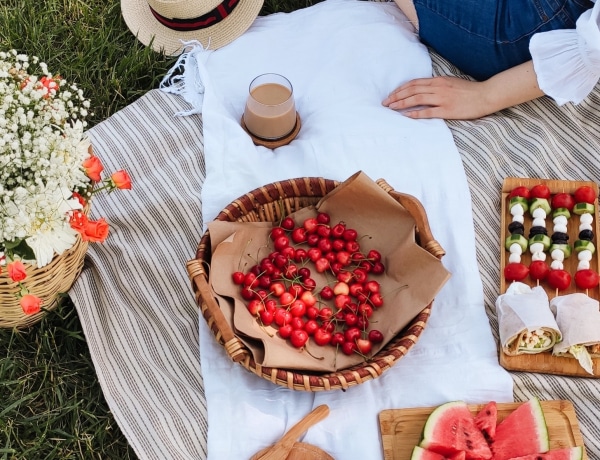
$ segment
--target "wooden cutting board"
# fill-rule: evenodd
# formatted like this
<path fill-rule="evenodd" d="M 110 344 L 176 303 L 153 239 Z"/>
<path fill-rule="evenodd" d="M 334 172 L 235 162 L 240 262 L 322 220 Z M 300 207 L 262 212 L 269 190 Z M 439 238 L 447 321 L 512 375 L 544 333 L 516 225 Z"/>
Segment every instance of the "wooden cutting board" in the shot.
<path fill-rule="evenodd" d="M 529 372 L 547 373 L 561 375 L 596 378 L 600 378 L 600 358 L 592 358 L 594 375 L 586 372 L 574 358 L 553 356 L 550 352 L 528 355 L 509 356 L 499 350 L 499 362 L 506 370 Z M 548 186 L 552 194 L 561 192 L 572 193 L 581 186 L 586 185 L 590 186 L 598 193 L 598 184 L 587 181 L 570 181 L 543 179 L 519 178 L 509 177 L 504 180 L 501 195 L 500 271 L 500 294 L 506 292 L 508 285 L 504 278 L 503 271 L 508 261 L 509 254 L 505 249 L 505 238 L 509 235 L 508 226 L 512 220 L 508 204 L 510 192 L 517 186 L 525 186 L 531 188 L 538 184 L 544 184 Z M 593 242 L 597 249 L 590 263 L 590 268 L 597 271 L 600 269 L 600 244 L 598 240 L 600 233 L 600 220 L 596 211 L 593 224 L 594 230 L 594 238 Z M 569 244 L 573 245 L 578 236 L 578 216 L 572 216 L 569 220 Z M 570 289 L 558 293 L 544 283 L 542 284 L 550 300 L 558 294 L 562 295 L 582 291 L 577 289 L 573 280 Z M 565 270 L 569 271 L 573 277 L 578 261 L 574 250 L 572 255 L 564 261 Z M 600 300 L 600 287 L 585 292 L 595 300 Z M 525 219 L 525 235 L 528 235 L 532 220 L 530 214 L 526 212 Z M 531 261 L 531 254 L 527 251 L 522 254 L 522 262 L 528 266 Z M 545 223 L 550 236 L 552 232 L 552 220 L 549 216 Z M 533 287 L 536 283 L 528 276 L 523 282 Z M 598 199 L 595 204 L 598 211 Z M 547 262 L 552 261 L 548 255 Z"/>
<path fill-rule="evenodd" d="M 391 409 L 380 412 L 379 419 L 383 450 L 384 460 L 410 460 L 413 448 L 420 442 L 422 431 L 428 417 L 436 407 L 426 408 Z M 573 406 L 570 401 L 558 400 L 551 401 L 541 401 L 548 428 L 551 449 L 580 446 L 584 445 Z M 498 422 L 503 419 L 522 403 L 498 403 Z M 475 415 L 484 405 L 469 405 L 469 407 Z M 588 458 L 584 447 L 584 460 Z"/>

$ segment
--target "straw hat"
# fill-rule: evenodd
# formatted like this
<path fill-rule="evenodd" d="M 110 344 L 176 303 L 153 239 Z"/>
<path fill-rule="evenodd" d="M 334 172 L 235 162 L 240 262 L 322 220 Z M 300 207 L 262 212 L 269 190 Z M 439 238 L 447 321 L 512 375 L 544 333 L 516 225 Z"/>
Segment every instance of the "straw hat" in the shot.
<path fill-rule="evenodd" d="M 122 13 L 127 26 L 140 41 L 146 45 L 151 45 L 156 51 L 163 52 L 168 55 L 176 55 L 182 52 L 182 41 L 199 40 L 205 48 L 216 49 L 226 45 L 244 33 L 250 26 L 258 15 L 264 0 L 121 0 Z"/>

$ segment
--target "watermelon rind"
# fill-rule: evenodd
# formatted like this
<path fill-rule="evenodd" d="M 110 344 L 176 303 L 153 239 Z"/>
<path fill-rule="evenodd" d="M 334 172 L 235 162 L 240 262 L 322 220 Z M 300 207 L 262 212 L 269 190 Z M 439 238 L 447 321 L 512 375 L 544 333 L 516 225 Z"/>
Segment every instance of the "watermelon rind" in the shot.
<path fill-rule="evenodd" d="M 544 453 L 539 453 L 513 458 L 509 460 L 583 460 L 583 454 L 584 450 L 582 446 L 578 446 L 576 447 L 556 449 L 550 450 Z"/>
<path fill-rule="evenodd" d="M 425 423 L 420 447 L 436 452 L 448 458 L 464 450 L 466 459 L 492 459 L 492 453 L 483 435 L 476 426 L 473 415 L 464 401 L 452 401 L 443 404 L 434 409 Z"/>
<path fill-rule="evenodd" d="M 514 410 L 502 421 L 497 426 L 494 441 L 492 445 L 492 449 L 494 456 L 494 460 L 508 460 L 532 454 L 538 454 L 547 452 L 550 448 L 549 436 L 545 417 L 540 402 L 536 397 L 520 405 Z"/>

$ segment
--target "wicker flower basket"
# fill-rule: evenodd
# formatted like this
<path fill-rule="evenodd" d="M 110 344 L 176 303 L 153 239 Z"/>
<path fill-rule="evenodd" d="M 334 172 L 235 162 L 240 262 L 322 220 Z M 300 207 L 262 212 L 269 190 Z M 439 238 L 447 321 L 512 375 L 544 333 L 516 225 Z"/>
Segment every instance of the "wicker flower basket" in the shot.
<path fill-rule="evenodd" d="M 376 378 L 391 367 L 406 354 L 419 338 L 430 316 L 431 304 L 425 308 L 395 337 L 373 357 L 353 367 L 329 373 L 306 372 L 261 366 L 255 362 L 249 350 L 237 336 L 225 318 L 212 294 L 208 279 L 211 259 L 210 235 L 208 231 L 202 236 L 195 257 L 187 263 L 187 269 L 197 301 L 203 316 L 218 342 L 223 345 L 231 359 L 257 375 L 276 384 L 290 389 L 309 391 L 343 390 Z M 340 183 L 332 180 L 308 177 L 277 182 L 260 187 L 235 200 L 218 215 L 216 220 L 235 222 L 276 222 L 286 215 L 316 203 Z M 439 259 L 446 253 L 432 235 L 424 208 L 418 200 L 411 196 L 394 191 L 382 178 L 376 183 L 407 210 L 416 222 L 416 239 L 419 245 Z"/>
<path fill-rule="evenodd" d="M 47 265 L 41 268 L 31 265 L 26 265 L 27 278 L 22 282 L 30 292 L 43 300 L 42 309 L 39 313 L 31 315 L 24 314 L 17 296 L 19 289 L 18 283 L 12 281 L 5 268 L 0 275 L 0 328 L 22 328 L 30 326 L 41 320 L 47 312 L 56 308 L 63 294 L 69 290 L 80 273 L 83 267 L 84 259 L 88 246 L 88 242 L 83 241 L 78 234 L 77 240 L 73 247 L 56 257 Z M 86 212 L 90 210 L 88 205 Z"/>

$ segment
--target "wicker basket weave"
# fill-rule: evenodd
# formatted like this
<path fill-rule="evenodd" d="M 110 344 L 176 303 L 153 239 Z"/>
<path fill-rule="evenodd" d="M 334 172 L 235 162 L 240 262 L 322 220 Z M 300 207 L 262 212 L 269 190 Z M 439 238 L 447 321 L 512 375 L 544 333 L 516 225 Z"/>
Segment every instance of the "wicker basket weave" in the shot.
<path fill-rule="evenodd" d="M 257 375 L 278 385 L 294 390 L 317 391 L 344 389 L 378 377 L 400 360 L 417 341 L 430 316 L 431 304 L 425 308 L 395 337 L 373 357 L 353 367 L 330 373 L 304 372 L 277 368 L 263 367 L 255 362 L 249 350 L 236 335 L 225 318 L 212 294 L 208 281 L 211 257 L 210 235 L 208 231 L 202 236 L 194 259 L 187 262 L 187 269 L 197 301 L 203 316 L 216 339 L 225 349 L 231 359 Z M 260 187 L 235 200 L 217 216 L 216 220 L 235 222 L 277 222 L 283 217 L 300 209 L 315 204 L 324 196 L 335 188 L 340 183 L 328 179 L 308 177 L 277 182 Z M 416 221 L 416 240 L 418 244 L 440 260 L 445 253 L 431 233 L 424 208 L 416 198 L 394 191 L 382 178 L 376 183 L 407 210 Z"/>
<path fill-rule="evenodd" d="M 56 257 L 47 265 L 41 268 L 26 264 L 26 278 L 22 283 L 30 292 L 43 300 L 42 309 L 39 313 L 32 315 L 24 314 L 17 296 L 19 289 L 18 283 L 12 281 L 4 269 L 0 275 L 0 328 L 19 328 L 31 326 L 42 319 L 47 312 L 56 308 L 63 294 L 69 290 L 80 273 L 83 267 L 84 259 L 88 246 L 88 242 L 83 241 L 78 234 L 77 240 L 73 247 Z M 89 213 L 89 204 L 84 212 Z"/>

